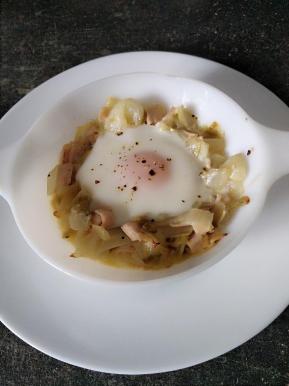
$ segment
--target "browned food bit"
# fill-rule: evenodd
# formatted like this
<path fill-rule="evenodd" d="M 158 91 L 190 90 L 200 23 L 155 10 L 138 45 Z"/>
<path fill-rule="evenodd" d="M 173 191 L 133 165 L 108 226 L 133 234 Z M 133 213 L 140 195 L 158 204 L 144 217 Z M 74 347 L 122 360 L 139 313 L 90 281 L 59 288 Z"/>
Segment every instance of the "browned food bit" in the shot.
<path fill-rule="evenodd" d="M 92 215 L 91 217 L 91 221 L 93 224 L 102 226 L 106 229 L 109 229 L 113 227 L 114 219 L 112 211 L 109 209 L 96 209 Z"/>
<path fill-rule="evenodd" d="M 246 196 L 242 196 L 244 197 L 241 197 L 240 202 L 241 205 L 246 205 L 250 203 L 250 197 Z"/>
<path fill-rule="evenodd" d="M 216 229 L 215 231 L 208 235 L 209 239 L 209 242 L 212 244 L 216 244 L 224 237 L 224 233 L 220 230 Z"/>
<path fill-rule="evenodd" d="M 161 104 L 156 104 L 149 106 L 146 110 L 146 123 L 150 125 L 153 125 L 160 121 L 165 116 L 166 112 L 166 111 L 165 107 Z"/>

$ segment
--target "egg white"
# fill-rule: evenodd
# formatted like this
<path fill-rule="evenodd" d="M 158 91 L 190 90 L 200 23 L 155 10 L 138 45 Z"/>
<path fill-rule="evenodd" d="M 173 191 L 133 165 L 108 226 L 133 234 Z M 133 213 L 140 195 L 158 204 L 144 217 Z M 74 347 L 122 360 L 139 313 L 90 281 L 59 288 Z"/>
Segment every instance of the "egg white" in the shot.
<path fill-rule="evenodd" d="M 195 156 L 188 151 L 183 141 L 175 132 L 163 131 L 155 126 L 143 125 L 138 127 L 125 129 L 121 135 L 109 132 L 105 132 L 99 136 L 91 151 L 77 173 L 77 180 L 90 194 L 96 207 L 103 207 L 112 209 L 115 220 L 114 226 L 120 226 L 126 222 L 145 216 L 156 219 L 162 217 L 169 217 L 177 215 L 190 209 L 197 198 L 202 183 L 199 174 L 201 166 Z M 156 189 L 147 185 L 143 188 L 139 185 L 137 191 L 133 191 L 131 186 L 123 187 L 120 174 L 116 170 L 122 156 L 130 152 L 156 152 L 165 159 L 170 158 L 170 179 Z"/>

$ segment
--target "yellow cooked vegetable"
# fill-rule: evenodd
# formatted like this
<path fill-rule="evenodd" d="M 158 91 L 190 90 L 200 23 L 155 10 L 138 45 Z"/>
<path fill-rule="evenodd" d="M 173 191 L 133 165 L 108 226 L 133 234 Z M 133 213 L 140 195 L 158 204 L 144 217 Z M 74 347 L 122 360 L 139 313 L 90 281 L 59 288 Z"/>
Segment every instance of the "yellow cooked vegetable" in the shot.
<path fill-rule="evenodd" d="M 132 99 L 121 99 L 110 97 L 99 113 L 98 118 L 76 129 L 75 139 L 64 146 L 58 163 L 47 176 L 47 193 L 51 199 L 54 214 L 60 225 L 63 236 L 72 242 L 75 248 L 72 257 L 88 257 L 97 259 L 107 264 L 144 269 L 161 269 L 180 262 L 193 255 L 201 253 L 211 248 L 225 236 L 222 228 L 235 210 L 241 206 L 249 203 L 250 199 L 244 195 L 244 181 L 248 172 L 247 160 L 243 154 L 237 154 L 230 157 L 226 156 L 226 141 L 223 133 L 217 122 L 205 127 L 199 126 L 197 118 L 188 107 L 181 106 L 171 108 L 167 113 L 163 105 L 152 105 L 145 110 L 141 103 Z M 144 217 L 124 224 L 120 227 L 114 227 L 114 214 L 110 208 L 98 206 L 76 180 L 75 175 L 101 131 L 109 131 L 117 134 L 129 127 L 135 127 L 145 123 L 155 125 L 162 130 L 175 131 L 184 142 L 188 151 L 200 162 L 200 180 L 204 182 L 203 190 L 194 203 L 191 209 L 180 215 L 170 218 L 163 214 L 154 219 Z"/>
<path fill-rule="evenodd" d="M 133 127 L 141 125 L 144 121 L 144 109 L 142 105 L 136 101 L 132 99 L 125 99 L 116 102 L 109 112 L 107 117 L 104 121 L 104 129 L 108 131 L 117 132 L 121 130 L 129 127 Z"/>

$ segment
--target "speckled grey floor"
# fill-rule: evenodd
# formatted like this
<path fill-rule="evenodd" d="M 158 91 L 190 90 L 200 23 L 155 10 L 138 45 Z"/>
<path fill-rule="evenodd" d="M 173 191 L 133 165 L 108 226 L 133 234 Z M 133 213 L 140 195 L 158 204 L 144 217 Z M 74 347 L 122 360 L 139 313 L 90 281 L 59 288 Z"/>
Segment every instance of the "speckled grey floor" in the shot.
<path fill-rule="evenodd" d="M 265 85 L 289 105 L 289 1 L 255 0 L 251 1 L 165 0 L 96 1 L 92 0 L 35 0 L 15 1 L 1 0 L 1 97 L 0 110 L 1 116 L 30 90 L 52 76 L 70 67 L 93 58 L 112 53 L 135 50 L 163 50 L 190 53 L 218 61 L 244 72 Z M 257 386 L 261 385 L 282 386 L 289 385 L 289 308 L 277 320 L 264 331 L 247 343 L 231 352 L 207 363 L 191 368 L 167 374 L 134 377 L 102 374 L 77 368 L 57 361 L 37 351 L 21 341 L 0 324 L 0 386 L 83 385 L 124 385 L 197 386 L 240 385 Z"/>

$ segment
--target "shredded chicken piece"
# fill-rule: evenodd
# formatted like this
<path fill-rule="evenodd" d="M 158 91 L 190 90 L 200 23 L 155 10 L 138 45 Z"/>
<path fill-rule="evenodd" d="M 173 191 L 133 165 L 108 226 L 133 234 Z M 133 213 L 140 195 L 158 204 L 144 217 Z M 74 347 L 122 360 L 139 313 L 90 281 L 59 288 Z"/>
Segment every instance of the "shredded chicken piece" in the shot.
<path fill-rule="evenodd" d="M 101 226 L 106 229 L 108 229 L 112 228 L 114 221 L 113 214 L 111 210 L 107 209 L 98 209 L 96 210 L 95 210 L 92 216 L 91 220 L 93 224 Z"/>
<path fill-rule="evenodd" d="M 93 145 L 95 142 L 98 136 L 98 134 L 97 127 L 92 127 L 88 129 L 85 139 L 85 142 L 89 145 Z"/>
<path fill-rule="evenodd" d="M 108 257 L 111 261 L 116 257 L 116 265 L 121 264 L 146 269 L 162 268 L 167 267 L 188 257 L 207 250 L 211 248 L 227 235 L 219 228 L 229 220 L 234 210 L 250 202 L 250 198 L 244 195 L 244 181 L 248 171 L 247 160 L 243 153 L 228 157 L 225 151 L 225 137 L 218 124 L 214 122 L 208 127 L 199 125 L 197 118 L 190 109 L 184 106 L 173 107 L 168 110 L 161 104 L 152 104 L 146 108 L 139 102 L 131 98 L 121 99 L 110 97 L 99 112 L 98 118 L 78 127 L 73 140 L 63 146 L 58 164 L 47 175 L 47 194 L 52 197 L 53 215 L 59 219 L 63 233 L 63 237 L 71 239 L 76 249 L 72 256 Z M 136 127 L 144 123 L 154 125 L 160 130 L 168 133 L 173 132 L 179 137 L 199 167 L 199 181 L 202 185 L 195 201 L 189 210 L 168 219 L 169 213 L 162 213 L 152 219 L 145 217 L 138 217 L 116 228 L 112 210 L 101 208 L 94 209 L 95 203 L 87 190 L 76 180 L 76 173 L 101 133 L 111 132 L 120 135 L 128 128 Z M 248 149 L 247 156 L 252 151 Z M 96 184 L 101 181 L 93 180 Z"/>
<path fill-rule="evenodd" d="M 62 154 L 61 161 L 63 164 L 68 163 L 76 163 L 80 161 L 80 159 L 83 155 L 89 148 L 89 144 L 88 142 L 78 141 L 74 141 L 64 145 L 63 148 Z"/>
<path fill-rule="evenodd" d="M 166 111 L 165 107 L 161 104 L 154 104 L 156 105 L 149 106 L 146 110 L 146 120 L 147 124 L 152 125 L 153 125 L 162 120 L 166 113 Z"/>
<path fill-rule="evenodd" d="M 121 226 L 122 231 L 128 236 L 131 241 L 139 241 L 157 243 L 157 239 L 151 234 L 150 233 L 145 231 L 139 223 L 134 221 L 130 221 L 132 222 L 128 222 Z"/>
<path fill-rule="evenodd" d="M 60 184 L 64 186 L 66 186 L 71 185 L 73 176 L 73 172 L 74 168 L 72 163 L 66 163 L 64 164 L 60 164 L 58 167 L 58 174 L 57 178 Z"/>

